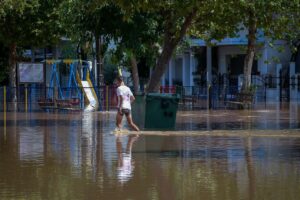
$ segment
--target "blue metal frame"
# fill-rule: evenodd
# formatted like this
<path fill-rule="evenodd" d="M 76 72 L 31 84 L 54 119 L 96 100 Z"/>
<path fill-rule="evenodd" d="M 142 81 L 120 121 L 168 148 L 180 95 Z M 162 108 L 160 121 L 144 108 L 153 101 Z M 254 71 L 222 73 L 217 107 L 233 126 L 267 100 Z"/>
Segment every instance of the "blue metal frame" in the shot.
<path fill-rule="evenodd" d="M 83 67 L 83 75 L 82 80 L 86 81 L 84 80 L 86 80 L 87 73 L 89 69 L 88 70 L 88 65 L 82 65 Z"/>
<path fill-rule="evenodd" d="M 95 84 L 94 73 L 92 69 L 90 71 L 89 66 L 88 64 L 81 65 L 83 66 L 83 75 L 82 80 L 86 80 L 87 73 L 91 74 L 90 75 L 90 79 L 93 85 L 94 88 L 95 86 Z M 87 63 L 88 62 L 83 61 L 83 62 Z"/>
<path fill-rule="evenodd" d="M 54 86 L 54 79 L 56 79 L 56 84 L 58 88 L 59 94 L 61 99 L 64 99 L 64 96 L 63 96 L 59 82 L 58 76 L 56 63 L 53 63 L 52 66 L 52 72 L 51 76 L 50 85 L 49 85 L 50 87 L 48 91 L 48 98 L 51 98 L 51 95 L 50 88 L 53 88 Z"/>
<path fill-rule="evenodd" d="M 77 96 L 80 96 L 80 91 L 78 87 L 78 85 L 76 79 L 76 67 L 73 62 L 72 64 L 71 62 L 70 67 L 70 71 L 68 85 L 69 98 L 71 98 L 71 92 L 73 87 L 72 86 L 72 82 L 73 82 L 77 91 Z"/>

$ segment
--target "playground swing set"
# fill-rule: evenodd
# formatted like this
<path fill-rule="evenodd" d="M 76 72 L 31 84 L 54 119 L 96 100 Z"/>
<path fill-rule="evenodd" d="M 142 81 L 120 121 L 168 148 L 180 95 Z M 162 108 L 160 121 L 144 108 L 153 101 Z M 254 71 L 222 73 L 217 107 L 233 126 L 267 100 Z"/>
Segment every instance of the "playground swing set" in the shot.
<path fill-rule="evenodd" d="M 38 100 L 39 106 L 44 109 L 56 109 L 77 110 L 81 110 L 82 108 L 87 111 L 93 111 L 97 110 L 99 105 L 97 96 L 94 89 L 92 82 L 90 79 L 90 61 L 72 60 L 46 60 L 46 63 L 51 65 L 51 78 L 49 84 L 48 90 L 46 94 L 47 98 Z M 63 89 L 60 84 L 59 79 L 58 64 L 62 63 L 61 62 L 65 63 L 69 68 L 69 72 L 67 88 L 63 92 Z M 79 75 L 78 70 L 82 68 L 82 76 Z M 81 104 L 83 97 L 84 95 L 84 105 Z"/>

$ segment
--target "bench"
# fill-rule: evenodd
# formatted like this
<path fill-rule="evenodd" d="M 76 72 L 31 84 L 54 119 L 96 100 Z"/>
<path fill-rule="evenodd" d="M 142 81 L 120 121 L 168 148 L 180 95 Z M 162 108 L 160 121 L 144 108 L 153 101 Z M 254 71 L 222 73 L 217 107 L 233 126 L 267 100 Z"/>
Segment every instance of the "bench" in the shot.
<path fill-rule="evenodd" d="M 80 102 L 80 99 L 76 98 L 73 98 L 69 99 L 57 99 L 55 100 L 58 108 L 72 108 L 78 106 L 79 106 Z"/>
<path fill-rule="evenodd" d="M 226 108 L 229 107 L 237 107 L 238 109 L 251 108 L 254 102 L 254 95 L 251 93 L 244 93 L 240 92 L 242 93 L 237 93 L 234 98 L 227 101 L 226 102 Z"/>
<path fill-rule="evenodd" d="M 185 96 L 181 99 L 183 99 L 184 104 L 187 103 L 195 103 L 196 102 L 196 98 L 193 96 Z"/>

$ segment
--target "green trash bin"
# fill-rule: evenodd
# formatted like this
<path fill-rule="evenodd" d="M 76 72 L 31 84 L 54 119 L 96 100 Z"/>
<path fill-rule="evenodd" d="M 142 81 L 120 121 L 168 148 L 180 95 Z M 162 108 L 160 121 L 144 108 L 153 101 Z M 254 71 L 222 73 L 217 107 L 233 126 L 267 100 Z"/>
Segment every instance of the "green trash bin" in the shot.
<path fill-rule="evenodd" d="M 145 113 L 146 109 L 145 105 L 146 101 L 145 100 L 146 96 L 143 94 L 137 94 L 139 95 L 135 95 L 135 101 L 133 102 L 132 109 L 132 115 L 134 123 L 141 129 L 144 129 L 145 123 Z"/>
<path fill-rule="evenodd" d="M 178 95 L 166 94 L 155 93 L 151 93 L 146 96 L 146 103 L 145 124 L 145 129 L 149 129 L 170 130 L 175 129 L 176 119 L 176 115 L 178 107 L 179 98 Z"/>
<path fill-rule="evenodd" d="M 133 105 L 132 109 L 133 119 L 136 124 L 142 129 L 149 130 L 174 130 L 176 123 L 176 115 L 178 107 L 179 95 L 165 94 L 155 93 L 151 93 L 146 95 L 135 95 L 136 99 Z"/>

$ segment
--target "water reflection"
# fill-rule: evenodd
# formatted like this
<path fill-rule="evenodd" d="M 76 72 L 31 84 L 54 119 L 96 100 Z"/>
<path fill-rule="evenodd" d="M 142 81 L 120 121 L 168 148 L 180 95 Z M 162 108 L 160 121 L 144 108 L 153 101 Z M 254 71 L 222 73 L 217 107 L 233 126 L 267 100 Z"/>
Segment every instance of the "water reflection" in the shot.
<path fill-rule="evenodd" d="M 244 139 L 245 151 L 246 165 L 247 167 L 249 191 L 248 190 L 249 198 L 250 199 L 254 199 L 255 191 L 255 175 L 253 162 L 252 147 L 252 138 L 248 137 Z"/>
<path fill-rule="evenodd" d="M 7 122 L 6 117 L 6 112 L 4 112 L 3 115 L 3 132 L 4 138 L 6 141 L 6 120 Z"/>
<path fill-rule="evenodd" d="M 133 175 L 134 166 L 134 162 L 132 159 L 132 147 L 134 143 L 138 138 L 139 136 L 135 134 L 136 135 L 129 135 L 126 147 L 126 149 L 123 153 L 122 141 L 121 140 L 121 136 L 119 135 L 116 136 L 116 146 L 118 154 L 118 165 L 117 174 L 118 180 L 120 183 L 124 183 L 130 180 Z"/>
<path fill-rule="evenodd" d="M 179 130 L 237 130 L 253 129 L 262 130 L 297 129 L 300 129 L 300 108 L 299 104 L 294 104 L 290 103 L 287 107 L 281 108 L 279 104 L 274 105 L 274 108 L 267 109 L 261 110 L 227 110 L 223 111 L 215 110 L 191 111 L 186 111 L 182 112 L 177 116 L 177 120 L 176 129 Z"/>
<path fill-rule="evenodd" d="M 78 113 L 74 114 L 40 113 L 33 114 L 19 113 L 6 113 L 9 124 L 4 135 L 4 114 L 0 126 L 0 199 L 149 199 L 229 199 L 300 199 L 300 139 L 285 137 L 280 138 L 274 137 L 204 136 L 173 136 L 117 135 L 110 134 L 114 128 L 114 113 Z M 190 112 L 181 114 L 193 120 L 193 113 L 201 120 L 213 122 L 223 116 L 219 123 L 230 120 L 227 113 L 210 112 L 210 116 Z M 236 120 L 243 119 L 240 123 L 256 122 L 253 118 L 248 116 L 265 116 L 264 112 L 252 112 L 238 116 Z M 267 114 L 267 122 L 279 118 L 273 114 Z M 289 114 L 280 113 L 279 120 L 285 121 Z M 189 121 L 181 115 L 180 120 Z M 293 114 L 294 120 L 297 116 Z M 286 129 L 281 131 L 290 131 Z"/>

